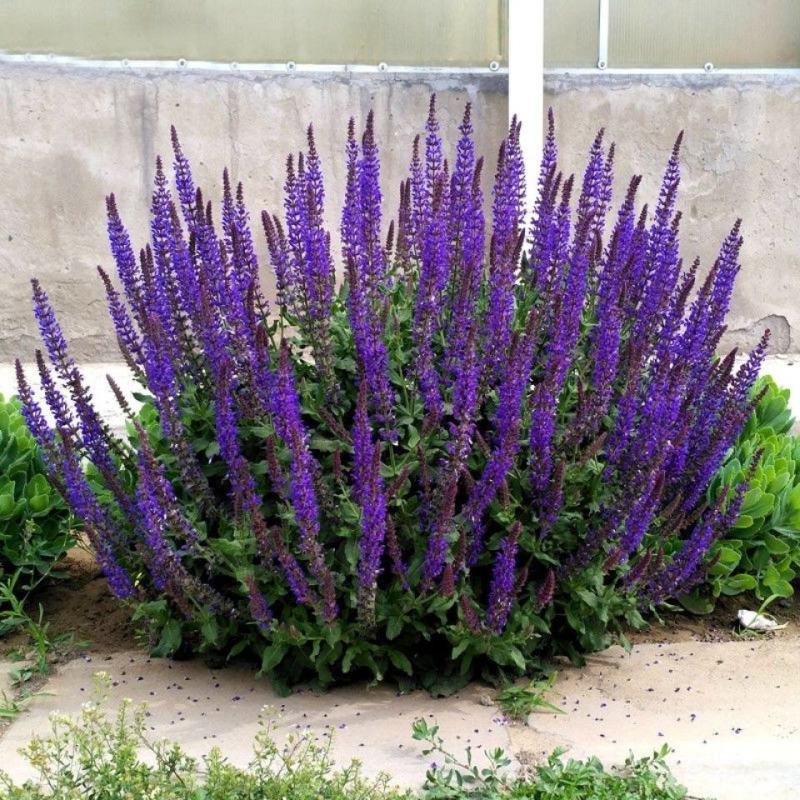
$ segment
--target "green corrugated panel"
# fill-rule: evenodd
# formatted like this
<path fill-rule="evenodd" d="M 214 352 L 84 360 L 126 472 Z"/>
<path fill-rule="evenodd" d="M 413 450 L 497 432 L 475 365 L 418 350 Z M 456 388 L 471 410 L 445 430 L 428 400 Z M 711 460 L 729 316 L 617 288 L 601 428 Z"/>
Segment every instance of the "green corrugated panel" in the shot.
<path fill-rule="evenodd" d="M 506 0 L 1 0 L 0 5 L 0 49 L 13 53 L 52 53 L 88 58 L 122 59 L 185 59 L 230 62 L 283 62 L 345 64 L 387 64 L 435 66 L 488 66 L 492 60 L 507 63 Z"/>
<path fill-rule="evenodd" d="M 609 0 L 610 13 L 608 62 L 610 67 L 699 68 L 710 62 L 716 67 L 741 68 L 800 67 L 800 0 Z M 572 0 L 564 5 L 574 5 Z"/>

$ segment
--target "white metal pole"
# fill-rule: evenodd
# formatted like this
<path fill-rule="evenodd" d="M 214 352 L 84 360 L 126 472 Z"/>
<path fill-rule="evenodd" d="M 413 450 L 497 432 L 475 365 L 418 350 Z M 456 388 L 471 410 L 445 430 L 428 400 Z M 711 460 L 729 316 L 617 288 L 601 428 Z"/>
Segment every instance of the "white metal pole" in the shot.
<path fill-rule="evenodd" d="M 543 30 L 543 0 L 509 0 L 508 26 L 509 66 L 509 92 L 508 96 L 509 120 L 515 114 L 522 123 L 521 144 L 527 167 L 529 194 L 534 190 L 542 146 L 543 120 L 543 71 L 544 67 L 543 50 L 544 43 Z"/>
<path fill-rule="evenodd" d="M 598 51 L 598 58 L 597 65 L 598 69 L 603 70 L 607 69 L 608 65 L 609 13 L 609 0 L 600 0 L 599 5 Z"/>

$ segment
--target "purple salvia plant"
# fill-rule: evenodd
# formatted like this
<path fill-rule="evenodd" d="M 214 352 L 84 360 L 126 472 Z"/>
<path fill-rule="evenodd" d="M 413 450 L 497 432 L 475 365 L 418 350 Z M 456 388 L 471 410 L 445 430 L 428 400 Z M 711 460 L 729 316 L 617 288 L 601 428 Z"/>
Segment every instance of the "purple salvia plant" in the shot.
<path fill-rule="evenodd" d="M 679 250 L 679 137 L 668 164 L 654 211 L 638 206 L 639 176 L 633 178 L 612 225 L 610 211 L 614 147 L 595 137 L 576 200 L 573 177 L 560 171 L 551 113 L 528 231 L 519 122 L 513 120 L 496 164 L 489 231 L 469 105 L 463 115 L 453 158 L 448 160 L 433 97 L 422 136 L 414 142 L 409 173 L 401 186 L 397 227 L 384 230 L 378 146 L 371 112 L 360 137 L 350 121 L 345 152 L 346 183 L 340 224 L 343 286 L 337 291 L 322 167 L 310 126 L 306 151 L 288 159 L 282 214 L 261 213 L 277 293 L 273 317 L 260 288 L 258 263 L 242 188 L 224 171 L 220 220 L 216 221 L 173 129 L 174 189 L 157 160 L 148 243 L 137 257 L 112 195 L 107 198 L 108 232 L 118 279 L 100 271 L 120 350 L 149 397 L 140 416 L 111 384 L 128 420 L 139 428 L 126 447 L 100 420 L 44 290 L 34 282 L 35 313 L 50 364 L 37 355 L 42 393 L 55 423 L 51 428 L 18 366 L 22 413 L 42 449 L 49 475 L 81 519 L 116 594 L 146 598 L 165 594 L 181 619 L 210 613 L 224 617 L 222 649 L 244 641 L 269 663 L 286 653 L 292 670 L 313 663 L 329 681 L 358 648 L 355 664 L 385 674 L 393 668 L 383 636 L 413 653 L 426 671 L 459 637 L 507 636 L 532 658 L 538 645 L 525 626 L 535 613 L 544 626 L 559 618 L 589 579 L 641 606 L 662 601 L 695 586 L 707 567 L 709 550 L 739 514 L 744 487 L 708 508 L 707 488 L 758 399 L 750 396 L 768 344 L 766 338 L 737 371 L 732 356 L 717 358 L 743 241 L 737 221 L 700 286 L 697 261 L 684 269 Z M 95 493 L 80 469 L 85 458 L 107 491 Z"/>

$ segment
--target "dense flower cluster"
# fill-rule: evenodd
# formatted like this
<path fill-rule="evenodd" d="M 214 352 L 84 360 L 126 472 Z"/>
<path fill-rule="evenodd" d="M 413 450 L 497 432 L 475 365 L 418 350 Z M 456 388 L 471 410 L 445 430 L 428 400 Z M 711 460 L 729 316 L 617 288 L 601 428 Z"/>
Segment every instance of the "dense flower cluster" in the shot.
<path fill-rule="evenodd" d="M 604 644 L 607 629 L 638 619 L 638 610 L 687 591 L 703 577 L 709 548 L 740 512 L 744 483 L 707 507 L 705 491 L 756 402 L 750 394 L 766 349 L 766 337 L 737 372 L 732 357 L 716 358 L 742 245 L 737 221 L 701 284 L 697 262 L 684 269 L 679 252 L 679 137 L 671 154 L 655 208 L 638 207 L 639 175 L 633 178 L 614 218 L 611 214 L 614 150 L 598 133 L 581 182 L 560 172 L 551 116 L 530 220 L 525 210 L 526 177 L 516 119 L 499 149 L 490 207 L 485 209 L 469 105 L 463 118 L 452 164 L 446 159 L 433 98 L 423 136 L 414 142 L 408 179 L 402 183 L 397 224 L 384 225 L 379 155 L 371 112 L 360 138 L 351 119 L 345 147 L 346 187 L 339 229 L 344 281 L 338 292 L 320 159 L 309 127 L 307 151 L 287 160 L 284 214 L 261 214 L 277 306 L 272 313 L 260 286 L 259 265 L 241 185 L 233 189 L 226 171 L 219 225 L 173 131 L 175 191 L 157 161 L 149 243 L 136 257 L 113 196 L 107 198 L 108 230 L 121 290 L 100 270 L 122 354 L 149 394 L 125 441 L 116 439 L 98 417 L 44 290 L 34 281 L 34 309 L 55 377 L 40 357 L 41 383 L 56 426 L 50 428 L 20 369 L 20 393 L 28 421 L 88 531 L 114 592 L 135 599 L 157 627 L 178 619 L 182 636 L 202 649 L 260 652 L 265 670 L 298 679 L 312 669 L 326 683 L 353 669 L 410 674 L 426 683 L 449 662 L 462 678 L 488 663 L 523 670 L 534 651 L 548 648 L 572 653 Z M 88 481 L 78 466 L 84 457 L 93 465 Z"/>

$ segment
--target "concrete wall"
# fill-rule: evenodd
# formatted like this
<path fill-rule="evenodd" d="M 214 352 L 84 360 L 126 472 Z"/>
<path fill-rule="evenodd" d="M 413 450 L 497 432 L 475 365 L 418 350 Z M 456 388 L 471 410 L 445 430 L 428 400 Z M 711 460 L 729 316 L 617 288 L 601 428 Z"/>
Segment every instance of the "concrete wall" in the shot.
<path fill-rule="evenodd" d="M 605 126 L 610 137 L 617 142 L 617 198 L 630 174 L 644 174 L 640 196 L 655 199 L 660 175 L 677 132 L 684 128 L 683 165 L 679 204 L 684 213 L 681 235 L 684 260 L 690 261 L 697 255 L 709 267 L 722 240 L 738 216 L 743 219 L 742 269 L 736 286 L 727 343 L 752 347 L 766 326 L 773 330 L 772 352 L 800 352 L 800 135 L 800 79 L 795 77 L 761 76 L 610 77 L 552 77 L 546 82 L 546 100 L 554 106 L 559 124 L 559 141 L 572 170 L 582 167 L 579 158 L 597 127 Z"/>
<path fill-rule="evenodd" d="M 40 343 L 30 308 L 30 277 L 37 276 L 49 292 L 78 359 L 103 362 L 119 357 L 105 308 L 104 293 L 94 267 L 111 262 L 105 235 L 104 196 L 113 190 L 136 247 L 144 245 L 155 155 L 162 154 L 171 164 L 169 129 L 175 123 L 205 196 L 215 199 L 220 196 L 222 168 L 228 165 L 233 181 L 242 180 L 251 213 L 257 222 L 261 209 L 280 210 L 286 154 L 305 146 L 305 128 L 312 121 L 326 174 L 330 224 L 336 232 L 344 185 L 344 150 L 348 118 L 352 115 L 362 124 L 370 107 L 375 110 L 377 135 L 381 146 L 387 213 L 396 213 L 395 188 L 406 175 L 414 135 L 423 127 L 431 91 L 438 93 L 443 129 L 456 134 L 465 102 L 473 102 L 479 151 L 494 154 L 506 124 L 507 80 L 498 74 L 492 77 L 399 79 L 391 76 L 315 77 L 245 73 L 226 75 L 190 71 L 149 74 L 2 64 L 0 70 L 0 271 L 5 283 L 0 298 L 0 363 L 19 355 L 28 358 Z M 267 259 L 259 222 L 256 235 L 259 252 Z"/>
<path fill-rule="evenodd" d="M 279 206 L 285 153 L 302 145 L 305 125 L 313 120 L 328 179 L 331 219 L 335 228 L 344 179 L 342 149 L 348 116 L 362 120 L 370 107 L 375 108 L 386 186 L 393 189 L 405 174 L 412 138 L 424 120 L 429 92 L 439 93 L 443 128 L 453 135 L 465 100 L 473 101 L 479 148 L 491 165 L 506 122 L 506 80 L 502 77 L 318 76 L 116 71 L 34 65 L 0 65 L 0 267 L 5 282 L 0 299 L 0 363 L 22 354 L 27 360 L 38 342 L 29 304 L 28 278 L 38 275 L 52 296 L 77 357 L 94 362 L 117 358 L 94 265 L 110 263 L 104 232 L 104 194 L 115 191 L 123 215 L 140 244 L 146 233 L 148 196 L 155 154 L 169 154 L 169 124 L 176 123 L 200 181 L 212 196 L 218 195 L 222 166 L 230 166 L 234 180 L 242 179 L 251 211 Z M 633 171 L 644 173 L 642 197 L 655 198 L 659 175 L 678 130 L 687 129 L 682 195 L 684 256 L 690 260 L 696 253 L 708 264 L 737 215 L 744 218 L 743 267 L 731 316 L 731 341 L 749 345 L 767 323 L 773 329 L 775 352 L 800 352 L 800 223 L 796 211 L 800 194 L 800 81 L 774 78 L 586 78 L 573 76 L 546 80 L 547 101 L 556 109 L 564 167 L 580 172 L 595 128 L 605 126 L 617 145 L 620 188 Z M 393 190 L 386 211 L 394 213 Z"/>

